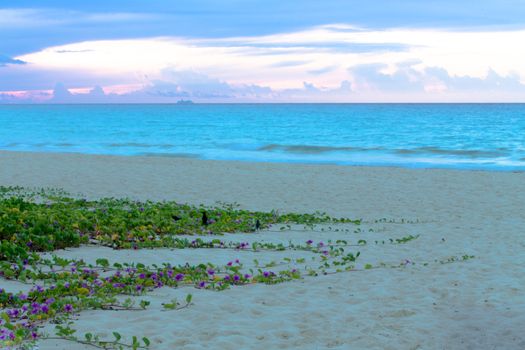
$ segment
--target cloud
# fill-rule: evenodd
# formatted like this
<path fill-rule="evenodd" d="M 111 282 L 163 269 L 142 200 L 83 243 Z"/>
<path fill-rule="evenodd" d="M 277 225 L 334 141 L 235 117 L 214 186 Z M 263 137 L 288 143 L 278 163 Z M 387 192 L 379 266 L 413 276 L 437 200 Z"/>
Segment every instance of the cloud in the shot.
<path fill-rule="evenodd" d="M 47 90 L 59 81 L 74 89 L 85 89 L 90 86 L 100 85 L 107 89 L 111 86 L 139 86 L 133 96 L 142 101 L 163 101 L 167 99 L 190 98 L 202 101 L 309 101 L 389 101 L 397 99 L 405 101 L 446 101 L 450 100 L 481 101 L 499 99 L 523 101 L 521 93 L 525 79 L 525 47 L 515 44 L 525 37 L 525 30 L 469 32 L 431 29 L 394 29 L 374 30 L 338 24 L 314 27 L 300 31 L 268 35 L 209 39 L 193 39 L 168 37 L 122 40 L 88 41 L 53 47 L 14 58 L 28 64 L 3 68 L 4 78 L 0 83 L 0 90 Z"/>
<path fill-rule="evenodd" d="M 269 66 L 272 67 L 292 67 L 301 66 L 309 63 L 309 61 L 300 60 L 297 60 L 293 61 L 284 61 L 273 63 Z"/>
<path fill-rule="evenodd" d="M 357 85 L 362 89 L 386 91 L 402 91 L 406 92 L 415 91 L 424 91 L 424 73 L 415 70 L 409 66 L 407 67 L 403 65 L 397 67 L 396 71 L 390 74 L 384 72 L 388 67 L 387 65 L 378 63 L 376 64 L 368 64 L 356 66 L 349 69 L 350 73 L 352 74 Z"/>
<path fill-rule="evenodd" d="M 15 9 L 5 8 L 0 10 L 0 28 L 10 29 L 17 28 L 23 28 L 39 26 L 44 25 L 54 24 L 62 22 L 62 20 L 52 19 L 47 16 L 51 11 L 46 10 L 30 9 Z"/>
<path fill-rule="evenodd" d="M 72 24 L 76 25 L 90 23 L 95 25 L 100 23 L 133 22 L 151 20 L 155 20 L 164 17 L 160 14 L 117 12 L 101 13 L 91 13 L 79 11 L 60 9 L 30 8 L 5 8 L 0 10 L 0 28 L 12 29 L 17 28 L 25 29 L 30 28 L 52 26 L 60 26 Z"/>
<path fill-rule="evenodd" d="M 164 69 L 161 73 L 163 79 L 154 81 L 152 86 L 145 90 L 151 94 L 165 95 L 168 93 L 176 93 L 172 96 L 188 97 L 210 99 L 231 97 L 232 89 L 229 84 L 218 79 L 209 77 L 207 75 L 191 71 L 179 71 L 171 69 Z M 181 96 L 176 94 L 181 92 Z"/>
<path fill-rule="evenodd" d="M 501 92 L 516 92 L 520 91 L 525 92 L 525 85 L 520 82 L 520 76 L 516 74 L 511 74 L 507 76 L 502 76 L 498 74 L 493 70 L 489 70 L 484 78 L 464 76 L 458 76 L 450 75 L 445 69 L 437 67 L 429 67 L 422 69 L 415 68 L 420 62 L 408 62 L 397 65 L 394 72 L 384 72 L 388 70 L 388 65 L 377 64 L 363 65 L 350 68 L 349 71 L 354 77 L 356 84 L 363 88 L 374 89 L 382 91 L 402 91 L 407 92 L 414 91 L 419 92 L 424 91 L 447 92 L 488 92 L 492 91 Z"/>

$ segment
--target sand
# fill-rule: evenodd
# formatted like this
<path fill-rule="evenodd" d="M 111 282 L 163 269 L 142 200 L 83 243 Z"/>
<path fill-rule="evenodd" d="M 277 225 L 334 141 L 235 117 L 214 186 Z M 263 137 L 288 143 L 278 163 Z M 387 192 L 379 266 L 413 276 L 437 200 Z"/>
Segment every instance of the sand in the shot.
<path fill-rule="evenodd" d="M 321 210 L 333 215 L 364 219 L 361 232 L 305 231 L 301 226 L 285 232 L 263 232 L 257 235 L 228 235 L 225 239 L 240 241 L 258 240 L 286 242 L 322 241 L 339 239 L 379 241 L 419 234 L 420 238 L 402 245 L 370 244 L 354 249 L 362 252 L 355 271 L 313 278 L 277 285 L 250 285 L 217 292 L 187 288 L 178 289 L 162 288 L 144 296 L 153 303 L 147 311 L 82 311 L 75 323 L 80 332 L 95 331 L 108 336 L 114 329 L 124 336 L 143 335 L 152 339 L 152 349 L 275 349 L 525 349 L 525 280 L 523 270 L 525 262 L 525 173 L 318 165 L 250 163 L 155 157 L 126 157 L 0 152 L 0 185 L 18 185 L 32 187 L 58 187 L 93 198 L 108 196 L 158 200 L 168 199 L 197 204 L 213 204 L 218 201 L 236 202 L 247 209 L 310 212 Z M 239 257 L 249 267 L 253 260 L 270 261 L 301 253 L 258 253 L 233 251 L 169 250 L 114 251 L 107 248 L 82 247 L 56 252 L 61 256 L 85 258 L 88 262 L 103 256 L 113 261 L 167 262 L 176 263 L 209 261 L 220 264 Z M 188 293 L 194 294 L 194 305 L 184 310 L 170 312 L 162 311 L 161 304 L 175 297 L 183 298 Z M 43 341 L 39 349 L 71 349 L 73 344 L 57 341 Z M 406 259 L 414 263 L 401 268 L 362 269 L 365 264 L 398 265 Z M 442 264 L 447 258 L 466 254 L 476 256 L 468 261 Z M 380 218 L 394 219 L 396 223 L 374 222 Z M 14 290 L 21 286 L 0 281 Z"/>

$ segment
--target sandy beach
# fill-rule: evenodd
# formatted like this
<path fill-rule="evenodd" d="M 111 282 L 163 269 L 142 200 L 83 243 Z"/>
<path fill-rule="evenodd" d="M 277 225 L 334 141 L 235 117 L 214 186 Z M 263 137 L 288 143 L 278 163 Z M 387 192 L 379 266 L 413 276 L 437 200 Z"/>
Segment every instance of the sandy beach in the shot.
<path fill-rule="evenodd" d="M 75 323 L 80 332 L 96 332 L 106 336 L 116 329 L 124 336 L 143 335 L 151 339 L 153 349 L 457 349 L 525 349 L 525 306 L 523 268 L 525 261 L 525 173 L 293 164 L 257 163 L 161 157 L 127 157 L 69 154 L 2 152 L 0 156 L 0 185 L 34 188 L 53 187 L 90 198 L 121 197 L 144 200 L 172 200 L 193 204 L 238 203 L 242 209 L 308 213 L 320 210 L 333 216 L 364 219 L 359 232 L 345 223 L 338 232 L 320 227 L 311 232 L 297 226 L 283 232 L 273 230 L 252 234 L 228 234 L 223 239 L 235 241 L 303 242 L 309 239 L 317 241 L 344 239 L 356 242 L 361 239 L 377 243 L 355 248 L 361 255 L 354 271 L 315 277 L 282 284 L 240 286 L 221 292 L 184 288 L 179 289 L 161 288 L 143 297 L 151 301 L 151 307 L 144 311 L 87 311 L 81 313 Z M 264 262 L 290 257 L 290 252 L 247 252 L 230 250 L 218 252 L 162 249 L 131 251 L 117 251 L 102 247 L 79 247 L 55 252 L 58 256 L 82 258 L 89 262 L 104 256 L 112 261 L 155 263 L 169 262 L 174 264 L 206 262 L 224 263 L 239 258 L 248 268 L 254 259 Z M 162 311 L 161 304 L 189 292 L 194 295 L 194 306 L 175 312 Z M 39 349 L 71 349 L 72 344 L 61 341 L 42 341 Z M 414 240 L 398 246 L 387 241 L 408 235 L 420 235 Z M 0 280 L 2 288 L 15 291 L 26 287 L 14 282 Z M 448 262 L 451 257 L 474 256 L 466 261 Z M 367 264 L 378 268 L 364 269 Z"/>

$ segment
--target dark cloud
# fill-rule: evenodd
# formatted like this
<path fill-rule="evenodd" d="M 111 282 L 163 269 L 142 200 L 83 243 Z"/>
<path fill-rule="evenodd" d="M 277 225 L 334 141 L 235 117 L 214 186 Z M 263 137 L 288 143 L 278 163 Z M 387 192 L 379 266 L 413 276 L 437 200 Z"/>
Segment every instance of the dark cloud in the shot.
<path fill-rule="evenodd" d="M 309 70 L 308 73 L 315 75 L 320 75 L 334 71 L 336 68 L 337 70 L 337 66 L 328 66 L 319 69 Z"/>
<path fill-rule="evenodd" d="M 69 102 L 73 102 L 72 99 L 73 96 L 63 83 L 57 83 L 53 91 L 53 98 L 52 96 L 51 102 L 65 103 Z"/>
<path fill-rule="evenodd" d="M 11 57 L 0 54 L 0 67 L 5 66 L 8 64 L 25 64 L 27 63 L 21 60 L 11 58 Z"/>
<path fill-rule="evenodd" d="M 87 93 L 82 93 L 74 94 L 69 91 L 63 83 L 57 83 L 53 91 L 51 99 L 47 102 L 54 103 L 106 103 L 117 102 L 114 97 L 115 95 L 107 95 L 104 91 L 101 86 L 96 86 Z"/>
<path fill-rule="evenodd" d="M 166 96 L 166 93 L 170 93 L 176 97 L 209 98 L 226 98 L 233 97 L 232 93 L 233 91 L 230 85 L 218 79 L 210 77 L 204 74 L 191 71 L 181 71 L 170 69 L 164 69 L 161 73 L 162 79 L 153 82 L 153 86 L 146 88 L 146 92 L 153 95 L 157 94 Z"/>
<path fill-rule="evenodd" d="M 80 53 L 91 52 L 94 50 L 87 49 L 85 50 L 57 50 L 54 52 L 59 53 Z"/>

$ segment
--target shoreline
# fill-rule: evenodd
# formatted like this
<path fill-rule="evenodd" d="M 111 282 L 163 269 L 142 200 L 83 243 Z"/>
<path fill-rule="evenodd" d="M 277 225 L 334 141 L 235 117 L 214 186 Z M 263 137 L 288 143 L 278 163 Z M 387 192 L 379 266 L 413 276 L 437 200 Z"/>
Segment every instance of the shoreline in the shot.
<path fill-rule="evenodd" d="M 131 158 L 135 157 L 142 158 L 159 158 L 182 159 L 190 159 L 207 162 L 226 162 L 256 164 L 280 164 L 292 166 L 296 165 L 307 166 L 331 166 L 361 168 L 394 168 L 414 170 L 440 170 L 461 171 L 511 173 L 525 173 L 525 169 L 503 168 L 494 167 L 486 168 L 478 167 L 474 165 L 470 166 L 459 167 L 455 165 L 446 165 L 440 166 L 433 163 L 417 163 L 397 164 L 393 163 L 379 164 L 365 164 L 367 163 L 344 164 L 327 161 L 308 161 L 298 160 L 294 161 L 286 160 L 279 161 L 271 160 L 266 161 L 262 160 L 224 159 L 210 159 L 202 158 L 198 155 L 190 153 L 150 153 L 146 152 L 139 154 L 121 154 L 99 153 L 90 153 L 54 151 L 24 151 L 0 149 L 0 156 L 2 153 L 39 154 L 74 155 L 83 156 L 106 157 L 120 157 Z"/>
<path fill-rule="evenodd" d="M 60 188 L 74 195 L 79 194 L 92 198 L 111 197 L 128 197 L 141 200 L 174 200 L 186 203 L 212 205 L 218 202 L 237 203 L 247 209 L 268 211 L 274 209 L 299 212 L 324 211 L 335 216 L 374 218 L 389 216 L 412 218 L 416 216 L 432 217 L 437 214 L 455 217 L 461 212 L 467 199 L 472 211 L 483 212 L 511 210 L 508 206 L 496 207 L 484 205 L 494 200 L 494 190 L 501 186 L 525 193 L 525 173 L 451 170 L 447 169 L 412 169 L 393 167 L 378 167 L 269 163 L 206 160 L 182 158 L 92 155 L 61 153 L 0 152 L 0 184 L 36 188 Z M 510 198 L 510 205 L 525 205 L 518 197 Z"/>

